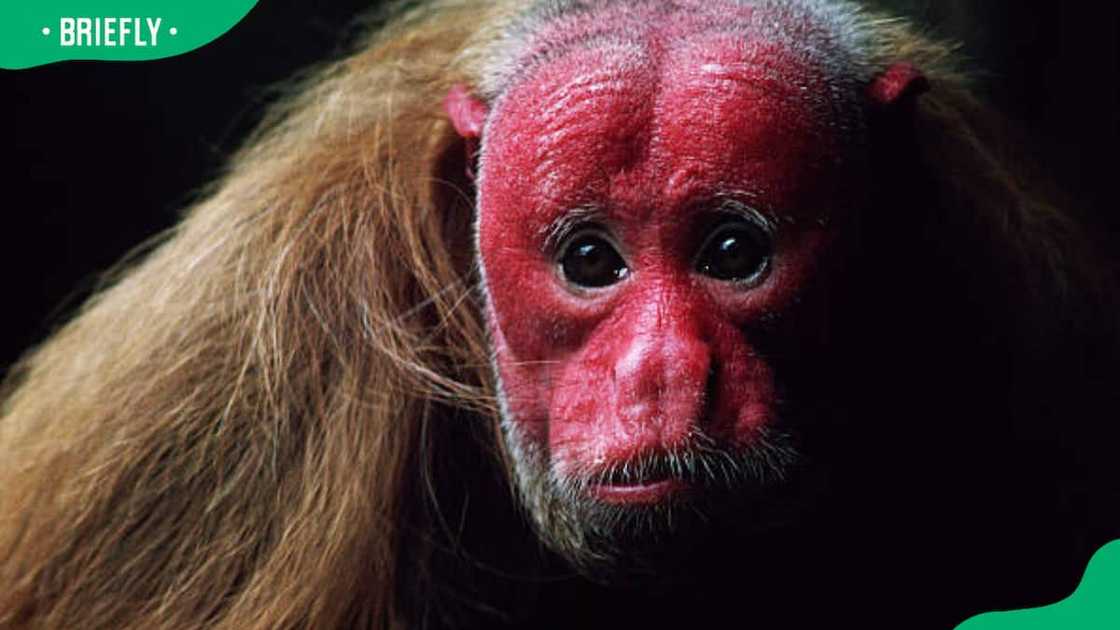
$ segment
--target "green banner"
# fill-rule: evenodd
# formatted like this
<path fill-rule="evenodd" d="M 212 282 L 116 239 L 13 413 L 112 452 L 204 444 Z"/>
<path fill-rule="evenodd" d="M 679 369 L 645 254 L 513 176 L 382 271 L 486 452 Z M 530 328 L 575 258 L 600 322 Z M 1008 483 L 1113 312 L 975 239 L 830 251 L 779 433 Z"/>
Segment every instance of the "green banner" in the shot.
<path fill-rule="evenodd" d="M 958 630 L 1120 630 L 1120 540 L 1107 545 L 1095 554 L 1090 562 L 1081 585 L 1069 598 L 1051 606 L 1028 610 L 984 614 L 973 618 L 959 626 Z"/>
<path fill-rule="evenodd" d="M 236 25 L 255 4 L 255 0 L 5 0 L 0 5 L 0 69 L 19 69 L 68 60 L 142 61 L 169 57 L 191 51 L 213 41 Z"/>

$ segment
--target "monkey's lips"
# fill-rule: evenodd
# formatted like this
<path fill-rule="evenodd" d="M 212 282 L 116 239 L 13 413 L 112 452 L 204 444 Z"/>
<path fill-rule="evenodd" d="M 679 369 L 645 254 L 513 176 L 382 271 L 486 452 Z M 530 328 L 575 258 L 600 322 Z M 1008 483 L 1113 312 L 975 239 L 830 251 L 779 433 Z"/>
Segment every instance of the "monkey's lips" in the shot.
<path fill-rule="evenodd" d="M 670 464 L 668 456 L 662 455 L 647 459 L 644 464 L 632 461 L 629 465 L 616 465 L 589 487 L 590 493 L 594 499 L 610 504 L 621 505 L 652 505 L 680 498 L 691 490 L 692 486 L 691 480 L 683 474 L 684 470 L 676 469 Z"/>
<path fill-rule="evenodd" d="M 683 496 L 688 493 L 691 487 L 689 483 L 683 480 L 670 478 L 661 480 L 650 481 L 642 483 L 626 484 L 601 483 L 592 485 L 590 489 L 591 494 L 595 499 L 608 503 L 619 505 L 644 505 L 660 503 Z"/>
<path fill-rule="evenodd" d="M 708 475 L 719 469 L 720 461 L 708 461 L 703 451 L 685 446 L 669 449 L 658 443 L 635 453 L 624 453 L 614 458 L 608 457 L 589 473 L 581 485 L 591 499 L 610 505 L 654 505 L 686 499 L 705 484 Z"/>

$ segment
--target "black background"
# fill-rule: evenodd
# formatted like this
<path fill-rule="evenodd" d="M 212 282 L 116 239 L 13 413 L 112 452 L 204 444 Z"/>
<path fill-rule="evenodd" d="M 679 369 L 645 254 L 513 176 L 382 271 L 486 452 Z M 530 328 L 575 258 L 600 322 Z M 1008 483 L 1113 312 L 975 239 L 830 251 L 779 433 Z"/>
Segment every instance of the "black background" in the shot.
<path fill-rule="evenodd" d="M 151 235 L 172 224 L 203 184 L 217 175 L 224 159 L 259 118 L 264 106 L 283 89 L 283 82 L 312 63 L 343 54 L 361 30 L 355 20 L 377 3 L 343 0 L 330 3 L 262 0 L 239 25 L 214 43 L 180 57 L 144 63 L 67 62 L 23 71 L 0 71 L 4 166 L 0 172 L 4 201 L 1 255 L 9 280 L 4 292 L 7 324 L 0 338 L 0 368 L 4 368 L 61 322 L 95 286 L 99 274 Z M 883 0 L 883 4 L 905 11 L 932 32 L 962 41 L 983 93 L 1014 119 L 1029 139 L 1032 151 L 1109 245 L 1117 244 L 1120 222 L 1113 200 L 1117 135 L 1117 5 L 1113 3 L 1064 3 L 1005 0 Z"/>

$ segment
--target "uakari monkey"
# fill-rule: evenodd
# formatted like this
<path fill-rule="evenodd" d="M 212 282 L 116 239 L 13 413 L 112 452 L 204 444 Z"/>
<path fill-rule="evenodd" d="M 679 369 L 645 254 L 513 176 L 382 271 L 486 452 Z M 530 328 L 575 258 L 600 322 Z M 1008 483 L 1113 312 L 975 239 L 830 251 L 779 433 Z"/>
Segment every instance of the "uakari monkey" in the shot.
<path fill-rule="evenodd" d="M 403 7 L 361 47 L 276 108 L 215 189 L 156 250 L 98 296 L 10 375 L 0 428 L 0 626 L 111 628 L 462 627 L 714 624 L 792 626 L 822 619 L 943 628 L 982 610 L 1031 604 L 1021 593 L 1065 594 L 1093 548 L 1118 534 L 1113 413 L 1116 346 L 1114 279 L 1072 218 L 1052 205 L 1006 153 L 999 118 L 971 96 L 949 50 L 902 23 L 842 0 L 443 2 Z"/>

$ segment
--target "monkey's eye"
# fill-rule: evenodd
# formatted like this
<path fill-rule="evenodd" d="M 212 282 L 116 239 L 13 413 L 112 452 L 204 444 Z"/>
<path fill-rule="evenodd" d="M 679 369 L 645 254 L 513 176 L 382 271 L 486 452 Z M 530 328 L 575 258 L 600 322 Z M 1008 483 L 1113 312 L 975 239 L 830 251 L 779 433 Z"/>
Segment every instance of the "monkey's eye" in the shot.
<path fill-rule="evenodd" d="M 763 227 L 753 222 L 739 218 L 720 223 L 702 245 L 697 262 L 698 272 L 719 280 L 737 282 L 752 282 L 758 280 L 769 267 L 772 250 L 770 235 Z"/>
<path fill-rule="evenodd" d="M 563 250 L 559 260 L 560 268 L 565 278 L 574 285 L 585 288 L 600 288 L 614 284 L 625 278 L 629 270 L 622 258 L 613 245 L 600 235 L 587 232 L 574 236 Z"/>

